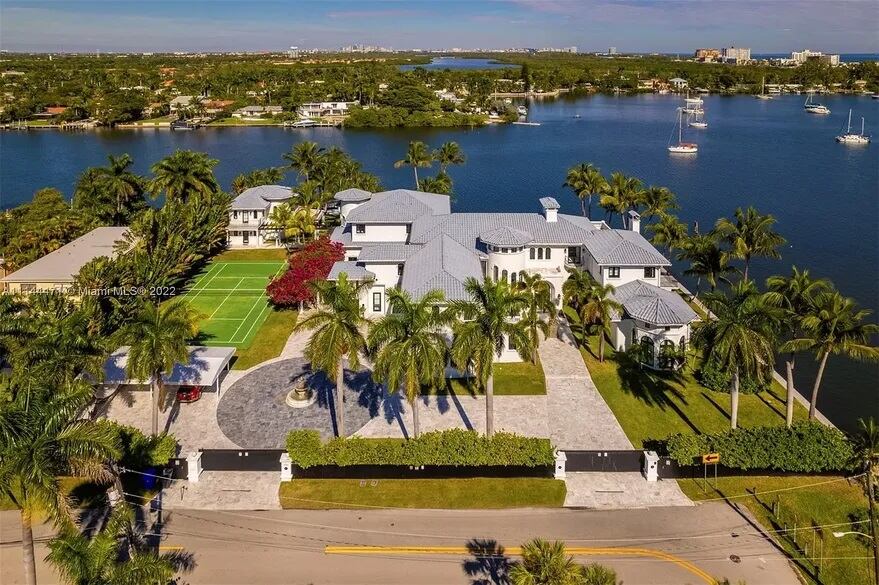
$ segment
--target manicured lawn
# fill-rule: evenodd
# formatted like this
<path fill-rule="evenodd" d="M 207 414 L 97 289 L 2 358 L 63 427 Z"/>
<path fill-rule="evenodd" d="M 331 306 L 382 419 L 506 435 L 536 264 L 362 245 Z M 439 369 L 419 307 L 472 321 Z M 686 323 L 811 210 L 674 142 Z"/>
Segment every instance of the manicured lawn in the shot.
<path fill-rule="evenodd" d="M 729 394 L 710 390 L 700 385 L 696 379 L 692 363 L 679 372 L 658 372 L 640 367 L 624 354 L 617 355 L 606 343 L 604 363 L 598 361 L 597 336 L 589 338 L 590 348 L 581 348 L 581 353 L 596 386 L 620 423 L 627 436 L 637 449 L 650 439 L 663 439 L 675 433 L 712 433 L 729 429 Z M 774 382 L 771 390 L 758 394 L 740 394 L 738 424 L 741 427 L 755 426 L 782 425 L 785 421 L 785 390 Z M 797 403 L 795 407 L 795 419 L 807 419 L 807 411 Z"/>
<path fill-rule="evenodd" d="M 465 479 L 350 480 L 346 479 L 298 479 L 280 484 L 279 497 L 283 508 L 322 509 L 372 507 L 447 509 L 469 509 L 539 507 L 561 507 L 564 501 L 566 490 L 564 481 L 540 478 L 471 478 Z"/>
<path fill-rule="evenodd" d="M 756 490 L 757 493 L 807 485 L 811 487 L 734 499 L 737 503 L 745 505 L 766 529 L 776 531 L 795 526 L 807 529 L 797 531 L 797 545 L 792 541 L 793 531 L 779 533 L 777 540 L 795 560 L 795 564 L 807 583 L 829 585 L 846 585 L 871 582 L 872 553 L 867 539 L 850 535 L 835 539 L 833 531 L 856 531 L 869 533 L 869 523 L 849 524 L 854 519 L 866 520 L 867 501 L 861 486 L 844 480 L 820 485 L 811 485 L 835 479 L 827 476 L 788 476 L 784 477 L 740 477 L 718 478 L 717 491 L 710 487 L 703 491 L 701 480 L 679 480 L 680 487 L 693 500 L 738 496 Z M 823 551 L 824 562 L 816 580 L 814 567 L 819 562 L 805 559 L 805 546 L 809 549 L 808 557 L 818 557 L 814 550 Z M 773 515 L 772 506 L 777 506 L 778 516 Z M 825 526 L 816 530 L 807 528 L 811 526 Z M 839 557 L 861 557 L 858 559 L 844 559 Z"/>
<path fill-rule="evenodd" d="M 494 365 L 494 393 L 499 396 L 508 395 L 546 395 L 545 379 L 543 370 L 540 364 L 535 365 L 528 362 L 518 363 L 499 363 Z M 483 394 L 475 389 L 475 385 L 469 383 L 463 379 L 448 379 L 447 388 L 458 394 Z"/>
<path fill-rule="evenodd" d="M 272 309 L 257 332 L 255 339 L 248 348 L 239 348 L 236 353 L 236 358 L 231 368 L 237 370 L 244 370 L 265 361 L 276 357 L 280 354 L 296 323 L 298 312 L 291 309 L 284 310 Z"/>
<path fill-rule="evenodd" d="M 288 257 L 286 249 L 282 248 L 267 248 L 265 249 L 232 249 L 224 251 L 213 258 L 213 261 L 223 262 L 238 261 L 286 261 Z"/>

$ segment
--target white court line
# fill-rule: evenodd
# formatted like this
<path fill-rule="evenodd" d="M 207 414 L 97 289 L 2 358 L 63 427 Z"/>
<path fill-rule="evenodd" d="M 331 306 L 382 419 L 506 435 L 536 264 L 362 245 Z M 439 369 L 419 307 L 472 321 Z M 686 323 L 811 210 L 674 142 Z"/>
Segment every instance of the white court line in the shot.
<path fill-rule="evenodd" d="M 227 295 L 224 299 L 220 304 L 209 317 L 208 320 L 212 319 L 214 316 L 231 296 L 234 293 L 235 289 L 234 287 Z M 243 281 L 243 277 L 241 280 Z M 240 285 L 240 280 L 239 283 Z"/>
<path fill-rule="evenodd" d="M 252 312 L 254 308 L 258 305 L 260 300 L 265 300 L 266 305 L 253 322 L 250 328 L 244 336 L 241 342 L 237 342 L 238 343 L 242 343 L 250 333 L 269 305 L 267 297 L 266 299 L 258 299 L 254 304 L 246 316 L 244 321 L 232 335 L 230 343 L 236 343 L 234 339 L 240 329 L 246 322 L 247 318 Z M 282 265 L 272 278 L 276 277 L 283 267 Z"/>
<path fill-rule="evenodd" d="M 211 273 L 219 266 L 222 270 L 222 265 L 213 264 L 208 271 L 204 274 L 194 283 L 190 289 L 190 293 L 199 290 L 199 284 L 206 280 Z"/>

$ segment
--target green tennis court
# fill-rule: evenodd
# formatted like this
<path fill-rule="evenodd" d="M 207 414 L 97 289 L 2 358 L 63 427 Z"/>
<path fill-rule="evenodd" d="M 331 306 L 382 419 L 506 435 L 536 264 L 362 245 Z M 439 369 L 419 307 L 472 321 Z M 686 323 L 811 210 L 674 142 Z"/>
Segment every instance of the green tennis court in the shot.
<path fill-rule="evenodd" d="M 285 263 L 278 261 L 230 261 L 226 262 L 218 261 L 208 264 L 196 278 L 184 296 L 203 316 L 200 324 L 199 343 L 211 346 L 233 346 L 241 348 L 249 347 L 271 308 L 264 289 L 271 279 L 283 270 Z"/>

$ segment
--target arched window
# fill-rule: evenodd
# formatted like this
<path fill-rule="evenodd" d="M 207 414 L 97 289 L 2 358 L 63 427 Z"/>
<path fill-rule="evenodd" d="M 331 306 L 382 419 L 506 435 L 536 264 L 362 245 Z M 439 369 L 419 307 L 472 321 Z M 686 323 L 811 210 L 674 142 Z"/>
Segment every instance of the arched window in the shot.
<path fill-rule="evenodd" d="M 499 270 L 497 266 L 494 266 L 493 270 L 494 280 L 496 281 L 498 280 L 498 276 Z"/>
<path fill-rule="evenodd" d="M 655 363 L 655 345 L 652 339 L 646 335 L 641 338 L 642 352 L 642 361 L 647 364 L 652 365 Z"/>
<path fill-rule="evenodd" d="M 501 280 L 508 281 L 508 272 L 505 268 L 502 272 Z"/>
<path fill-rule="evenodd" d="M 542 248 L 538 248 L 538 260 L 543 260 L 544 254 L 544 249 Z"/>
<path fill-rule="evenodd" d="M 535 259 L 535 255 L 536 251 L 535 248 L 530 248 L 529 255 L 530 259 L 533 260 Z"/>
<path fill-rule="evenodd" d="M 511 276 L 511 284 L 515 285 L 517 281 L 517 274 L 516 272 L 512 272 L 510 276 Z"/>
<path fill-rule="evenodd" d="M 545 251 L 545 257 L 547 260 L 551 259 L 551 248 L 546 248 Z"/>

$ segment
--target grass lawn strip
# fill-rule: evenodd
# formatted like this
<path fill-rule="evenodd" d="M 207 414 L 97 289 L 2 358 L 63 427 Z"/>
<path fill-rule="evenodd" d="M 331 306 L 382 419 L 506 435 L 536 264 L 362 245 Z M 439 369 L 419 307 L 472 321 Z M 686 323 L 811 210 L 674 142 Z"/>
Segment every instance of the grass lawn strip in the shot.
<path fill-rule="evenodd" d="M 189 293 L 196 292 L 193 296 L 189 298 L 190 302 L 194 301 L 205 288 L 209 285 L 212 280 L 212 277 L 205 285 L 198 289 L 198 287 L 211 273 L 217 265 L 212 265 L 210 269 L 196 281 L 190 289 Z M 225 264 L 220 264 L 218 274 L 222 271 Z"/>
<path fill-rule="evenodd" d="M 259 330 L 260 343 L 256 344 L 252 343 L 245 348 L 238 348 L 235 359 L 232 365 L 232 369 L 239 370 L 244 370 L 268 360 L 279 356 L 292 332 L 297 320 L 298 313 L 291 310 L 277 310 L 269 308 L 269 313 Z"/>
<path fill-rule="evenodd" d="M 265 297 L 260 297 L 255 302 L 247 314 L 242 322 L 233 334 L 231 338 L 231 343 L 235 343 L 234 340 L 238 332 L 243 325 L 246 324 L 247 320 L 254 308 L 256 308 L 261 300 L 265 301 L 265 304 L 255 320 L 252 322 L 251 326 L 245 334 L 240 343 L 244 344 L 255 326 L 260 323 L 265 312 L 270 306 Z M 275 273 L 272 278 L 275 279 L 284 267 L 282 264 Z"/>
<path fill-rule="evenodd" d="M 237 284 L 230 291 L 221 303 L 216 308 L 213 313 L 209 316 L 208 320 L 212 319 L 234 292 L 237 287 L 243 282 L 244 278 L 240 278 Z"/>
<path fill-rule="evenodd" d="M 686 495 L 695 501 L 734 497 L 732 501 L 745 506 L 792 558 L 805 583 L 817 585 L 848 585 L 871 582 L 872 552 L 869 540 L 853 535 L 835 538 L 831 532 L 857 531 L 870 533 L 866 522 L 850 523 L 867 519 L 867 499 L 858 483 L 826 476 L 746 476 L 742 477 L 722 477 L 717 480 L 717 489 L 703 484 L 702 480 L 677 480 Z M 819 564 L 823 565 L 816 580 L 814 567 Z M 824 557 L 823 563 L 818 561 L 816 550 Z M 766 493 L 774 490 L 786 490 L 773 493 Z M 792 540 L 795 534 L 797 543 Z"/>
<path fill-rule="evenodd" d="M 265 261 L 286 262 L 288 255 L 286 249 L 282 248 L 268 248 L 264 249 L 235 249 L 227 250 L 221 253 L 212 260 L 215 262 L 254 262 Z"/>
<path fill-rule="evenodd" d="M 392 479 L 370 480 L 348 479 L 298 479 L 282 483 L 278 494 L 282 508 L 317 509 L 390 508 L 454 509 L 493 509 L 531 507 L 562 507 L 567 489 L 563 481 L 546 478 L 468 478 L 464 479 Z"/>

